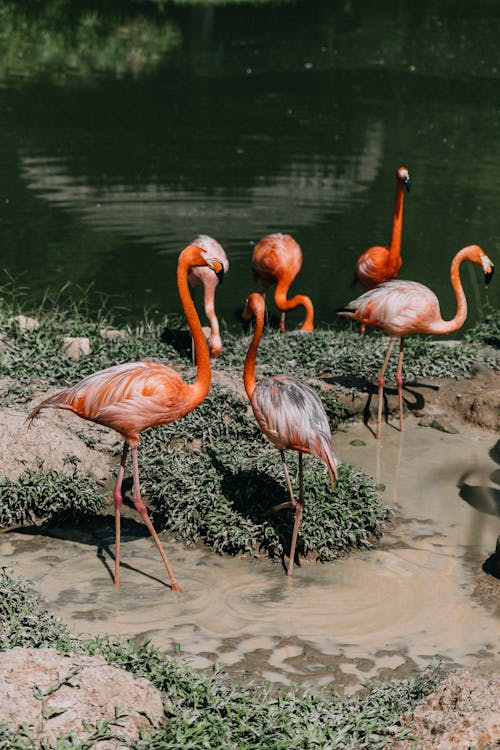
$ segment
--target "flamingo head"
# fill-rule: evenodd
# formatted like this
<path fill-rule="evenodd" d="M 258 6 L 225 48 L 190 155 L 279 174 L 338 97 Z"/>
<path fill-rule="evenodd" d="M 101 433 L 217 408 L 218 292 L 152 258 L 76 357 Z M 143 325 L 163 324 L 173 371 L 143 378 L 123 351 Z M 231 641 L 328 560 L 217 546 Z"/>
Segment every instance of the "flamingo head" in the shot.
<path fill-rule="evenodd" d="M 253 292 L 247 297 L 244 310 L 243 309 L 242 318 L 245 322 L 251 320 L 254 315 L 257 318 L 261 317 L 264 318 L 265 308 L 265 302 L 263 297 L 260 293 Z"/>
<path fill-rule="evenodd" d="M 485 276 L 485 284 L 488 285 L 491 280 L 493 276 L 494 270 L 494 265 L 491 261 L 486 254 L 482 253 L 480 257 L 481 259 L 481 263 Z"/>
<path fill-rule="evenodd" d="M 224 266 L 222 262 L 218 259 L 210 255 L 210 253 L 202 250 L 201 255 L 205 261 L 207 266 L 211 268 L 215 273 L 219 281 L 219 284 L 222 284 L 224 279 Z"/>
<path fill-rule="evenodd" d="M 407 167 L 399 167 L 397 174 L 397 179 L 402 182 L 407 191 L 410 192 L 411 182 L 410 176 Z"/>

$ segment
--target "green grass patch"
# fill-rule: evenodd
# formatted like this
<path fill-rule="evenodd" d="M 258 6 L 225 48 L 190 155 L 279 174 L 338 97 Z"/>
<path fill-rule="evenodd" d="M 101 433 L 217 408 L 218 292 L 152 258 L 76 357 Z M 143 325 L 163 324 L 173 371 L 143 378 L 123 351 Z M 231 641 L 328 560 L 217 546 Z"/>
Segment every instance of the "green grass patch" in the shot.
<path fill-rule="evenodd" d="M 220 748 L 226 750 L 324 750 L 329 747 L 338 750 L 382 749 L 389 736 L 388 728 L 394 726 L 402 714 L 410 710 L 436 687 L 443 675 L 439 668 L 428 669 L 414 679 L 392 681 L 383 685 L 369 684 L 361 696 L 347 699 L 327 689 L 316 695 L 305 694 L 298 686 L 287 688 L 242 686 L 228 680 L 221 668 L 208 672 L 197 672 L 179 659 L 169 657 L 147 642 L 138 647 L 130 641 L 105 635 L 90 639 L 70 637 L 66 628 L 57 618 L 47 614 L 42 602 L 29 582 L 3 571 L 0 575 L 0 648 L 4 650 L 19 645 L 29 647 L 51 646 L 63 651 L 71 651 L 103 656 L 107 662 L 148 680 L 163 692 L 166 723 L 159 729 L 142 735 L 139 740 L 130 744 L 131 750 L 201 750 Z M 16 734 L 4 725 L 0 725 L 0 750 L 11 748 L 27 750 L 36 745 L 28 730 Z M 69 737 L 59 739 L 56 750 L 87 750 L 92 744 L 77 744 Z"/>
<path fill-rule="evenodd" d="M 0 475 L 0 528 L 46 524 L 64 521 L 73 521 L 97 513 L 102 507 L 104 502 L 103 489 L 92 473 L 78 471 L 78 461 L 70 458 L 66 462 L 71 468 L 68 473 L 51 469 L 44 469 L 41 465 L 35 468 L 27 468 L 16 481 Z"/>

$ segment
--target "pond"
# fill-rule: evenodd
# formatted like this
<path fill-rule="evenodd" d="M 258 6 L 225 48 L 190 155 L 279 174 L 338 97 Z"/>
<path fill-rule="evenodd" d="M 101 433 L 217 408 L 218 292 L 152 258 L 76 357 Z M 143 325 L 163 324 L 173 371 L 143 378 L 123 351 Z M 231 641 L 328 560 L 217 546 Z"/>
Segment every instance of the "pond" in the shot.
<path fill-rule="evenodd" d="M 55 293 L 70 281 L 70 294 L 91 287 L 91 309 L 98 310 L 103 292 L 124 320 L 139 320 L 145 308 L 162 313 L 181 312 L 174 283 L 178 251 L 201 231 L 219 239 L 230 257 L 231 271 L 217 298 L 218 313 L 228 327 L 236 327 L 246 295 L 256 287 L 250 269 L 253 244 L 267 232 L 290 232 L 302 246 L 305 264 L 292 289 L 313 297 L 318 324 L 332 324 L 337 309 L 361 291 L 350 286 L 356 258 L 369 246 L 390 241 L 396 169 L 403 164 L 411 171 L 412 187 L 405 200 L 402 277 L 427 283 L 440 296 L 444 318 L 455 314 L 448 273 L 451 258 L 464 244 L 479 243 L 494 261 L 498 256 L 498 199 L 500 183 L 498 28 L 500 8 L 495 1 L 467 2 L 372 3 L 366 0 L 304 0 L 278 3 L 142 3 L 133 5 L 137 17 L 124 17 L 118 2 L 94 3 L 100 11 L 67 17 L 61 3 L 44 6 L 0 15 L 0 221 L 2 282 L 30 288 L 27 303 L 39 303 L 48 287 Z M 477 268 L 465 267 L 462 274 L 470 305 L 469 325 L 479 318 L 486 302 L 498 306 L 500 286 L 494 281 L 486 294 Z M 291 326 L 300 323 L 301 312 L 290 315 Z"/>

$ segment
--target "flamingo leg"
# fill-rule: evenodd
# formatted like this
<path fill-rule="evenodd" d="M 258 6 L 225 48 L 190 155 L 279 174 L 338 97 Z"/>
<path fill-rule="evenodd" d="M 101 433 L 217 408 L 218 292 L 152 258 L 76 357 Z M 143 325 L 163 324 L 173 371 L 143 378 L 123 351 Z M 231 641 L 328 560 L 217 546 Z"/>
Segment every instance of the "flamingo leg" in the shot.
<path fill-rule="evenodd" d="M 303 472 L 302 453 L 299 452 L 299 500 L 295 504 L 295 517 L 290 550 L 289 559 L 289 564 L 287 574 L 290 578 L 293 574 L 294 558 L 299 526 L 304 505 L 303 488 Z"/>
<path fill-rule="evenodd" d="M 397 371 L 396 376 L 396 380 L 398 392 L 399 415 L 400 417 L 400 431 L 403 432 L 403 402 L 402 389 L 403 385 L 402 370 L 403 363 L 404 343 L 404 338 L 400 338 L 400 349 L 398 357 Z"/>
<path fill-rule="evenodd" d="M 128 443 L 125 441 L 123 448 L 120 465 L 114 489 L 113 496 L 115 507 L 115 560 L 114 585 L 119 586 L 120 551 L 121 529 L 121 517 L 120 513 L 122 502 L 122 493 L 121 489 L 129 447 Z"/>
<path fill-rule="evenodd" d="M 293 491 L 289 474 L 285 459 L 285 455 L 283 450 L 280 450 L 280 454 L 284 471 L 285 477 L 287 484 L 289 492 L 290 499 L 273 507 L 262 516 L 265 517 L 273 513 L 285 508 L 295 508 L 297 503 L 296 502 L 293 495 Z"/>
<path fill-rule="evenodd" d="M 385 381 L 384 374 L 396 340 L 395 338 L 391 338 L 389 344 L 381 369 L 378 375 L 378 407 L 377 422 L 376 439 L 380 439 L 380 435 L 383 403 L 383 393 Z"/>
<path fill-rule="evenodd" d="M 285 312 L 282 312 L 280 318 L 280 322 L 279 327 L 281 332 L 285 332 L 286 331 L 285 322 Z"/>
<path fill-rule="evenodd" d="M 174 576 L 166 555 L 157 533 L 150 519 L 143 501 L 141 497 L 139 479 L 138 458 L 137 447 L 133 447 L 132 451 L 134 494 L 134 506 L 140 514 L 150 533 L 159 551 L 164 563 L 171 582 L 172 591 L 183 591 Z"/>

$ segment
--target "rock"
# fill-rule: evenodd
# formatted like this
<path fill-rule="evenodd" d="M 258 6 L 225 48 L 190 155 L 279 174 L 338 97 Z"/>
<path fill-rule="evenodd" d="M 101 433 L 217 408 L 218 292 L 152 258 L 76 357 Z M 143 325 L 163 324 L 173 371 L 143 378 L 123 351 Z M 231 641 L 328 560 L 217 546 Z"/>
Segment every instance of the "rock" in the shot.
<path fill-rule="evenodd" d="M 402 717 L 401 724 L 403 728 L 409 728 L 412 739 L 399 741 L 386 747 L 401 750 L 410 750 L 415 747 L 424 748 L 428 750 L 468 750 L 473 747 L 477 750 L 486 750 L 497 746 L 500 742 L 500 678 L 494 672 L 492 667 L 485 666 L 482 672 L 465 669 L 452 673 L 416 708 Z"/>
<path fill-rule="evenodd" d="M 459 430 L 446 420 L 433 418 L 434 419 L 424 419 L 420 420 L 418 424 L 421 426 L 430 427 L 439 431 L 449 434 L 458 434 Z"/>
<path fill-rule="evenodd" d="M 31 726 L 30 732 L 41 742 L 55 744 L 59 735 L 68 736 L 73 733 L 80 741 L 88 740 L 97 723 L 111 718 L 114 722 L 109 727 L 109 739 L 99 740 L 98 747 L 102 750 L 130 747 L 130 740 L 136 740 L 142 727 L 149 731 L 164 722 L 162 693 L 144 678 L 134 678 L 130 673 L 109 664 L 101 657 L 81 654 L 63 655 L 52 649 L 25 649 L 17 647 L 0 654 L 0 720 L 15 728 L 22 724 Z M 85 729 L 83 720 L 92 730 Z"/>
<path fill-rule="evenodd" d="M 15 323 L 19 326 L 20 330 L 25 331 L 30 331 L 39 329 L 40 325 L 38 320 L 24 315 L 19 315 L 9 319 L 9 324 Z"/>
<path fill-rule="evenodd" d="M 68 357 L 77 360 L 84 355 L 89 355 L 91 351 L 89 338 L 85 337 L 64 337 L 61 348 L 63 353 Z"/>
<path fill-rule="evenodd" d="M 104 339 L 112 341 L 117 340 L 123 340 L 127 338 L 127 331 L 120 329 L 112 329 L 104 328 L 100 330 L 100 336 Z"/>

